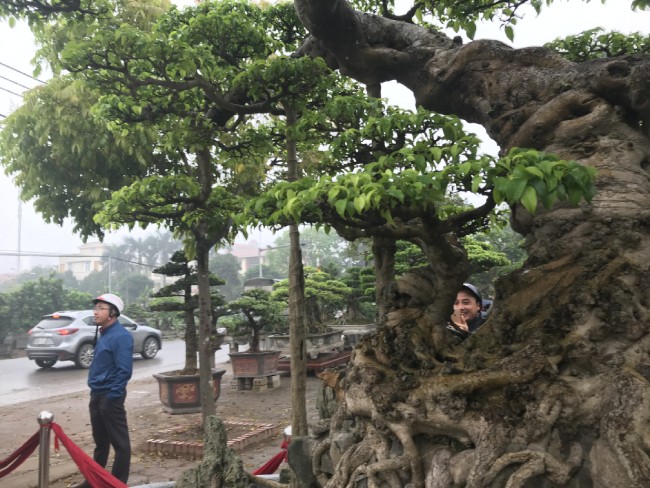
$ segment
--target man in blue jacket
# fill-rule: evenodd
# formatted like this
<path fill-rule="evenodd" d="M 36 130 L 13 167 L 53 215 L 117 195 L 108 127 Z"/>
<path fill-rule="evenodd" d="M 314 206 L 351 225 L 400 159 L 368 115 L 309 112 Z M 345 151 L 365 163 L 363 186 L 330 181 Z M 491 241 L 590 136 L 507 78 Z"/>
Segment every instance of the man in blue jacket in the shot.
<path fill-rule="evenodd" d="M 96 344 L 87 382 L 91 392 L 89 407 L 93 438 L 95 446 L 93 458 L 101 467 L 106 467 L 109 455 L 110 446 L 112 446 L 115 454 L 111 474 L 126 484 L 129 475 L 131 455 L 131 448 L 125 406 L 126 390 L 127 384 L 132 375 L 133 337 L 120 323 L 118 318 L 124 307 L 123 301 L 115 294 L 107 293 L 95 298 L 93 312 L 95 321 L 99 329 L 99 339 Z M 92 488 L 86 480 L 72 488 Z"/>

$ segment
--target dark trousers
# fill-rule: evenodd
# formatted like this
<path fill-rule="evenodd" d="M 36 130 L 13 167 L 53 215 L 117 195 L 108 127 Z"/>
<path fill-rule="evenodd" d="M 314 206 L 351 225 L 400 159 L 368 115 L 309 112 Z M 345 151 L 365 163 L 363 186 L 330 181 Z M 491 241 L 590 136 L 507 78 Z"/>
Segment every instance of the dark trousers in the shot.
<path fill-rule="evenodd" d="M 93 457 L 96 462 L 104 468 L 107 464 L 110 446 L 114 449 L 115 455 L 111 473 L 114 477 L 126 483 L 129 475 L 131 455 L 131 448 L 125 408 L 124 409 L 125 396 L 117 399 L 110 399 L 104 395 L 91 395 L 89 407 L 93 438 L 96 446 Z"/>

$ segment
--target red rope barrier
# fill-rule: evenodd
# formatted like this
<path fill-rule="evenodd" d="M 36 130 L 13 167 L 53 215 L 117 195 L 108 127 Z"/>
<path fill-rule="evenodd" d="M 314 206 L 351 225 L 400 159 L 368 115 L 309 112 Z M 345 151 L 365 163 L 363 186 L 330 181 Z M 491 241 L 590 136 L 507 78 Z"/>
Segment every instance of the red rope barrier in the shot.
<path fill-rule="evenodd" d="M 0 461 L 0 479 L 10 473 L 22 464 L 33 452 L 39 444 L 40 440 L 38 431 L 32 437 L 6 459 Z"/>
<path fill-rule="evenodd" d="M 253 475 L 273 474 L 287 457 L 288 442 L 284 440 L 281 446 L 282 450 L 270 459 L 267 463 L 252 472 Z"/>
<path fill-rule="evenodd" d="M 52 422 L 52 429 L 55 433 L 55 445 L 57 440 L 60 440 L 69 453 L 71 457 L 88 483 L 95 488 L 128 488 L 126 484 L 112 476 L 111 474 L 98 464 L 80 448 L 70 440 L 58 424 Z"/>

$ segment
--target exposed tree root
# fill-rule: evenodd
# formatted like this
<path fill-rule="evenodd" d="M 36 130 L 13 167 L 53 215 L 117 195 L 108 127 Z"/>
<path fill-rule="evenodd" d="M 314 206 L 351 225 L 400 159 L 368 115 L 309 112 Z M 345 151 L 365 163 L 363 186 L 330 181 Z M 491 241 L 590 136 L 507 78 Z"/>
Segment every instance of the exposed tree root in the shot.
<path fill-rule="evenodd" d="M 508 453 L 500 457 L 486 474 L 484 478 L 485 485 L 491 483 L 501 471 L 511 464 L 520 464 L 521 466 L 509 477 L 505 488 L 521 488 L 528 480 L 540 475 L 546 475 L 550 481 L 559 486 L 565 485 L 569 480 L 571 475 L 580 464 L 583 458 L 582 448 L 577 444 L 573 444 L 566 463 L 560 461 L 546 452 L 541 451 L 527 450 L 514 453 Z"/>

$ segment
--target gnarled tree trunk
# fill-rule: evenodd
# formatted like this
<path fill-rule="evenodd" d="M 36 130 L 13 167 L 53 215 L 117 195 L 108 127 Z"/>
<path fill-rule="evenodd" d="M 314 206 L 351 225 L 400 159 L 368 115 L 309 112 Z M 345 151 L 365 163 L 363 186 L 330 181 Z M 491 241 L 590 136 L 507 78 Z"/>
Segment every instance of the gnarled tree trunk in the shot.
<path fill-rule="evenodd" d="M 477 333 L 460 344 L 447 337 L 439 307 L 406 300 L 395 301 L 379 331 L 356 350 L 344 384 L 345 400 L 332 422 L 330 434 L 316 454 L 319 481 L 329 487 L 366 486 L 487 487 L 650 487 L 650 319 L 649 315 L 650 209 L 648 166 L 650 162 L 650 56 L 635 56 L 573 64 L 542 48 L 514 49 L 495 41 L 475 41 L 463 47 L 442 35 L 410 25 L 352 11 L 346 2 L 331 0 L 296 0 L 297 12 L 314 37 L 304 46 L 303 53 L 324 56 L 332 66 L 368 85 L 394 79 L 411 88 L 419 105 L 482 124 L 504 151 L 513 146 L 535 148 L 596 167 L 598 193 L 592 202 L 576 208 L 559 206 L 532 216 L 520 208 L 513 208 L 513 227 L 525 236 L 529 258 L 523 269 L 498 282 L 495 307 L 488 322 Z M 422 288 L 408 283 L 415 275 L 408 275 L 400 290 Z M 322 468 L 330 457 L 333 470 Z"/>

